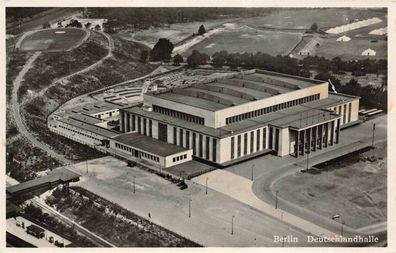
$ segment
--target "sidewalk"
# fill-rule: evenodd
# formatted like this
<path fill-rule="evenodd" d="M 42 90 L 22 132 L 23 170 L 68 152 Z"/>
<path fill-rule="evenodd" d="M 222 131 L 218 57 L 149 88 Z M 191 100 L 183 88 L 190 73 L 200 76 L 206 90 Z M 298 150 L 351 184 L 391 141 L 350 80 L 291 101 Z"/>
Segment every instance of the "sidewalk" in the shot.
<path fill-rule="evenodd" d="M 206 182 L 206 178 L 208 178 L 208 187 L 233 198 L 252 207 L 273 217 L 287 223 L 299 228 L 311 234 L 318 236 L 334 237 L 339 235 L 330 231 L 280 209 L 275 209 L 275 207 L 263 201 L 256 197 L 252 190 L 252 181 L 224 170 L 216 170 L 191 180 L 204 186 Z"/>

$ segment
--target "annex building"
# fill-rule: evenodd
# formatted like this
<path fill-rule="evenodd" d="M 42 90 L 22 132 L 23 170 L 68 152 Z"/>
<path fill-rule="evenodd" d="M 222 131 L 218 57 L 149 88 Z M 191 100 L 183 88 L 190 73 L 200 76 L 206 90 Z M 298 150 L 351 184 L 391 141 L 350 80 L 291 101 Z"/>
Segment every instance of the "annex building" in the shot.
<path fill-rule="evenodd" d="M 49 126 L 52 131 L 82 143 L 96 147 L 100 146 L 101 150 L 133 159 L 140 159 L 165 168 L 195 159 L 219 166 L 225 166 L 257 156 L 270 153 L 279 156 L 291 156 L 298 157 L 339 143 L 340 129 L 358 122 L 359 98 L 349 95 L 329 92 L 328 82 L 260 70 L 252 70 L 241 72 L 236 72 L 224 77 L 204 82 L 166 90 L 149 92 L 143 95 L 143 106 L 117 107 L 117 111 L 112 112 L 119 120 L 119 127 L 117 131 L 106 126 L 106 120 L 96 107 L 88 113 L 87 108 L 78 110 L 73 114 L 65 114 L 54 119 Z"/>

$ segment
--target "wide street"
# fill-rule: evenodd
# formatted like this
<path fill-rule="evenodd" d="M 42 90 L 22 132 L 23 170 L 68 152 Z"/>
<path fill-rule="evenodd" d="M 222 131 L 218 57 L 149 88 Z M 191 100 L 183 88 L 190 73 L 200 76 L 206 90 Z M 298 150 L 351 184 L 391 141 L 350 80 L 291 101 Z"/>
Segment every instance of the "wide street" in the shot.
<path fill-rule="evenodd" d="M 207 194 L 203 185 L 188 181 L 188 189 L 181 190 L 174 184 L 155 175 L 136 168 L 127 167 L 126 163 L 112 157 L 105 157 L 77 164 L 68 168 L 82 175 L 80 182 L 75 184 L 99 195 L 145 218 L 149 218 L 149 213 L 153 222 L 206 246 L 282 246 L 280 242 L 274 244 L 274 235 L 282 236 L 291 235 L 298 237 L 300 241 L 292 246 L 304 246 L 306 241 L 306 233 L 254 209 L 243 203 L 219 192 L 209 189 Z M 189 203 L 191 207 L 191 217 L 189 217 Z M 132 192 L 135 186 L 135 193 Z"/>

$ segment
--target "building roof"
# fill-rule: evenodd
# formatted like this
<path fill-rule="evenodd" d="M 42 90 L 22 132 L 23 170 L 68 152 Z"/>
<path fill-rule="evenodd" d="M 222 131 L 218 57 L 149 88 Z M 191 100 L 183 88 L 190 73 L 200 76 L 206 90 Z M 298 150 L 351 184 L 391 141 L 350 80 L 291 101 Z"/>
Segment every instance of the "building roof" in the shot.
<path fill-rule="evenodd" d="M 299 105 L 282 110 L 266 114 L 256 117 L 235 122 L 219 128 L 214 128 L 197 124 L 184 120 L 176 118 L 152 111 L 145 111 L 138 107 L 134 107 L 123 109 L 126 111 L 145 117 L 151 118 L 155 120 L 180 127 L 185 129 L 189 129 L 193 131 L 218 138 L 222 138 L 233 135 L 238 133 L 256 129 L 261 126 L 272 125 L 282 128 L 291 127 L 297 129 L 302 129 L 309 126 L 339 118 L 340 116 L 328 110 L 325 110 L 319 99 L 318 105 L 313 102 L 302 105 Z"/>
<path fill-rule="evenodd" d="M 104 112 L 121 108 L 124 106 L 118 104 L 105 101 L 96 101 L 94 102 L 76 106 L 70 109 L 64 110 L 57 110 L 56 115 L 60 116 L 61 117 L 69 116 L 77 113 L 81 113 L 83 114 L 90 115 Z"/>
<path fill-rule="evenodd" d="M 44 184 L 51 183 L 56 183 L 60 182 L 62 183 L 70 181 L 73 181 L 78 179 L 80 175 L 69 170 L 65 168 L 59 168 L 49 172 L 47 175 L 15 185 L 7 187 L 7 193 L 14 194 L 18 193 L 19 192 L 28 190 Z"/>
<path fill-rule="evenodd" d="M 181 88 L 175 88 L 164 91 L 150 92 L 145 94 L 145 96 L 151 96 L 211 111 L 216 111 L 235 106 L 255 101 L 305 88 L 322 83 L 324 82 L 317 80 L 260 70 L 254 70 L 247 73 L 243 72 L 235 75 L 231 78 L 220 78 L 208 83 L 194 84 Z"/>
<path fill-rule="evenodd" d="M 126 145 L 154 154 L 159 156 L 164 157 L 182 152 L 189 150 L 166 142 L 162 141 L 137 133 L 126 133 L 113 138 L 113 140 Z"/>
<path fill-rule="evenodd" d="M 94 125 L 99 124 L 104 122 L 106 121 L 92 116 L 78 113 L 71 115 L 70 118 L 86 123 Z"/>
<path fill-rule="evenodd" d="M 62 118 L 57 121 L 79 128 L 84 130 L 89 131 L 102 136 L 109 138 L 113 137 L 120 134 L 119 132 L 101 127 L 99 126 L 83 122 L 79 120 L 74 119 L 70 117 L 65 117 L 67 118 Z"/>
<path fill-rule="evenodd" d="M 355 96 L 339 93 L 337 93 L 329 92 L 329 94 L 327 98 L 316 101 L 309 102 L 304 105 L 308 106 L 312 106 L 318 108 L 318 107 L 323 108 L 328 108 L 339 105 L 340 104 L 347 103 L 358 99 L 360 98 Z"/>

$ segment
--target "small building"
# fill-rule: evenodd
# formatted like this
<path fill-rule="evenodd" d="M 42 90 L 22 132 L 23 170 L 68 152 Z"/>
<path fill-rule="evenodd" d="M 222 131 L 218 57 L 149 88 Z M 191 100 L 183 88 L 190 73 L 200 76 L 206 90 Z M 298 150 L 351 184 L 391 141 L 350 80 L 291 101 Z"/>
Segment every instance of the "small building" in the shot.
<path fill-rule="evenodd" d="M 335 41 L 342 42 L 348 42 L 352 39 L 351 38 L 345 35 L 344 35 L 340 37 Z"/>
<path fill-rule="evenodd" d="M 363 56 L 374 56 L 376 55 L 376 51 L 373 50 L 369 48 L 369 49 L 364 50 L 361 54 Z"/>

